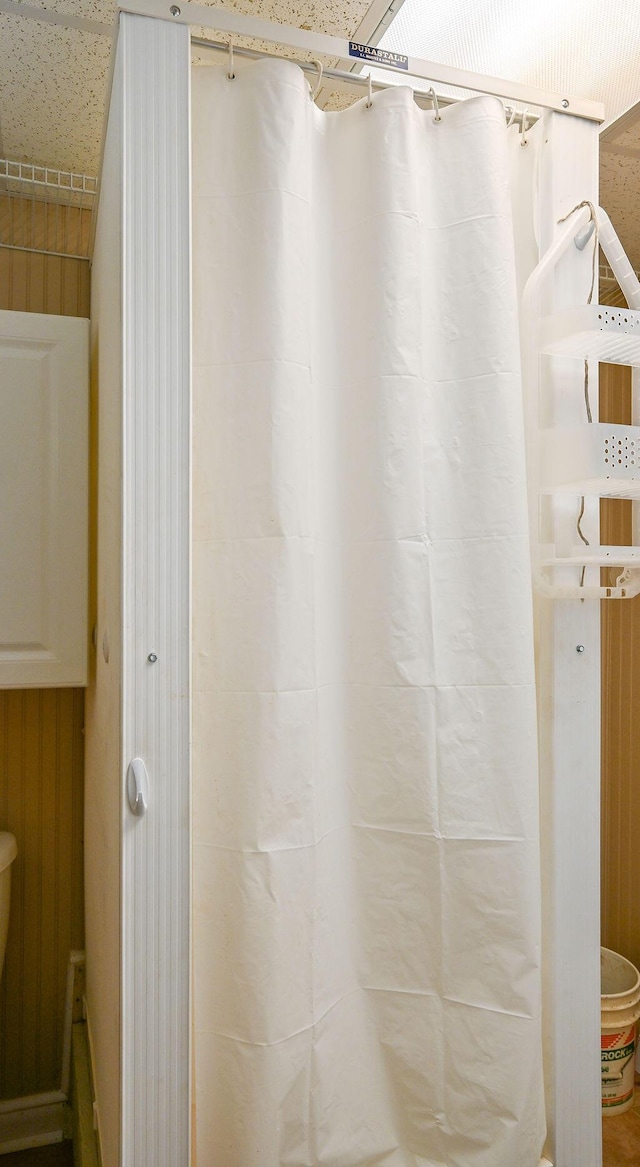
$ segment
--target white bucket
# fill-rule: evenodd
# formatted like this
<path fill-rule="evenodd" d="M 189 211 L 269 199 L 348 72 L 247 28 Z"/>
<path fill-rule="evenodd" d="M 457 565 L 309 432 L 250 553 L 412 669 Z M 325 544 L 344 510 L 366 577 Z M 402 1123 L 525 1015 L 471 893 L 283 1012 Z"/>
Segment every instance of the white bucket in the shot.
<path fill-rule="evenodd" d="M 602 1111 L 603 1115 L 619 1114 L 631 1109 L 634 1099 L 635 1059 L 637 1024 L 640 1015 L 640 974 L 633 964 L 613 951 L 601 948 L 601 1055 Z"/>

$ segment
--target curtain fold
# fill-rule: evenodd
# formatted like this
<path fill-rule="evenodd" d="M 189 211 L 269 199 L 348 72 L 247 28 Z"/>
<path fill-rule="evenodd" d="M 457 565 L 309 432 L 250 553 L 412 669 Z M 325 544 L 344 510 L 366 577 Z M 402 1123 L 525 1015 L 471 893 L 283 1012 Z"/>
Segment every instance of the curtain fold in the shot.
<path fill-rule="evenodd" d="M 337 114 L 315 108 L 302 72 L 288 62 L 237 65 L 233 82 L 222 68 L 196 68 L 193 73 L 194 507 L 193 551 L 194 747 L 194 1004 L 197 1155 L 202 1167 L 537 1167 L 544 1134 L 540 1022 L 540 913 L 535 688 L 514 247 L 505 121 L 501 102 L 483 96 L 443 110 L 441 123 L 415 106 L 409 88 L 392 88 Z"/>

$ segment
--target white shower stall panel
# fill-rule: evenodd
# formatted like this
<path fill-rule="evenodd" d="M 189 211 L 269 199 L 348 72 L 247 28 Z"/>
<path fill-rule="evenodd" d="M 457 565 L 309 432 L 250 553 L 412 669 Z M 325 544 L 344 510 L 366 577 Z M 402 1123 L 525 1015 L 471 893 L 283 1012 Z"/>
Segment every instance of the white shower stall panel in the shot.
<path fill-rule="evenodd" d="M 97 237 L 99 265 L 93 342 L 101 425 L 95 690 L 88 734 L 88 995 L 104 1167 L 189 1167 L 195 1101 L 195 1153 L 204 1167 L 536 1167 L 544 1145 L 543 1057 L 548 1157 L 559 1167 L 600 1164 L 598 1088 L 598 614 L 596 602 L 537 604 L 540 767 L 517 303 L 530 269 L 576 202 L 596 198 L 597 125 L 586 118 L 546 113 L 529 147 L 514 143 L 499 100 L 485 95 L 436 112 L 417 108 L 408 87 L 392 88 L 335 115 L 316 110 L 302 72 L 290 61 L 196 69 L 192 128 L 188 20 L 216 28 L 215 9 L 139 0 L 144 13 L 120 16 Z M 581 421 L 582 381 L 553 357 L 546 384 L 549 425 Z M 586 299 L 591 256 L 573 249 L 545 293 L 544 314 Z M 126 770 L 137 756 L 150 777 L 146 814 L 135 814 L 127 797 Z M 346 42 L 310 36 L 309 52 L 345 57 Z M 191 508 L 191 294 L 193 298 L 193 514 Z M 220 29 L 250 33 L 238 13 L 224 12 Z M 575 527 L 577 499 L 553 518 Z M 190 804 L 191 714 L 195 760 L 193 815 Z M 597 514 L 587 506 L 584 529 L 597 535 Z M 538 810 L 542 790 L 542 879 Z"/>
<path fill-rule="evenodd" d="M 87 992 L 103 1167 L 187 1167 L 190 1157 L 190 770 L 189 766 L 190 378 L 190 258 L 189 37 L 187 27 L 122 13 L 117 38 L 98 216 L 93 283 L 93 353 L 98 446 L 96 653 L 88 699 L 86 846 L 87 888 Z M 127 795 L 126 772 L 135 757 L 143 761 L 149 778 L 146 815 L 134 814 Z"/>

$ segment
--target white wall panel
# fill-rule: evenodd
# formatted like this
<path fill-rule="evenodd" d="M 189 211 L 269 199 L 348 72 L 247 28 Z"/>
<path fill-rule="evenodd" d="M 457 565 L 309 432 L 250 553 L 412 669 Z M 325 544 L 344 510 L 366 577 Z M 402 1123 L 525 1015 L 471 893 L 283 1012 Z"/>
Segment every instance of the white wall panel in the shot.
<path fill-rule="evenodd" d="M 123 708 L 122 969 L 122 1167 L 187 1167 L 189 1160 L 189 1103 L 190 771 L 189 764 L 190 574 L 190 236 L 189 37 L 187 26 L 122 14 L 119 38 L 123 111 Z M 125 769 L 133 756 L 143 757 L 150 777 L 149 808 L 144 818 L 133 817 L 124 796 Z"/>
<path fill-rule="evenodd" d="M 87 1002 L 91 1024 L 94 1082 L 103 1167 L 120 1167 L 120 1033 L 121 775 L 122 606 L 122 214 L 122 60 L 116 62 L 105 148 L 92 270 L 92 310 L 91 341 L 94 484 L 92 503 L 93 552 L 92 557 L 91 622 L 95 632 L 86 702 L 85 755 L 85 870 Z"/>
<path fill-rule="evenodd" d="M 96 662 L 87 704 L 87 984 L 103 1167 L 187 1167 L 190 1156 L 189 1042 L 190 922 L 189 604 L 190 296 L 189 43 L 187 27 L 123 14 L 117 44 L 95 245 L 93 347 L 98 454 L 97 515 Z M 133 817 L 126 796 L 126 767 L 135 755 L 146 760 L 151 794 L 146 817 Z"/>
<path fill-rule="evenodd" d="M 556 1167 L 599 1166 L 601 1161 L 600 1062 L 599 858 L 600 820 L 600 606 L 598 600 L 538 600 L 539 697 L 541 733 L 541 800 L 542 814 L 544 962 L 546 976 L 545 1027 L 549 1155 Z M 538 242 L 543 255 L 558 229 L 558 221 L 584 199 L 598 203 L 598 138 L 595 124 L 564 115 L 546 113 L 540 165 Z M 545 363 L 544 402 L 549 424 L 568 425 L 585 421 L 583 362 L 554 359 Z M 572 245 L 555 272 L 542 309 L 543 315 L 586 302 L 591 280 L 592 244 L 580 254 Z M 557 541 L 574 535 L 580 498 L 554 499 L 553 533 Z M 587 499 L 582 527 L 590 542 L 598 544 L 599 512 L 597 501 Z M 597 421 L 597 366 L 590 368 L 590 398 L 593 417 Z M 579 569 L 570 569 L 570 583 L 578 583 Z"/>

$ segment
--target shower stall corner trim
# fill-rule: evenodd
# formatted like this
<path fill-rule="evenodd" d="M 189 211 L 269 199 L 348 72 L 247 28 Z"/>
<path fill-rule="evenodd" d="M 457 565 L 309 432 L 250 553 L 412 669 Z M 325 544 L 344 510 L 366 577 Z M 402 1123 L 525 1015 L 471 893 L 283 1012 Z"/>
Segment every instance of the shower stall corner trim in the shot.
<path fill-rule="evenodd" d="M 538 597 L 536 602 L 543 890 L 543 1018 L 548 1136 L 547 1153 L 555 1167 L 572 1167 L 579 1163 L 601 1167 L 600 966 L 600 605 L 598 600 L 552 600 Z M 543 115 L 539 162 L 536 236 L 542 257 L 563 226 L 558 223 L 584 199 L 598 203 L 599 129 L 593 122 L 547 110 Z M 545 357 L 544 402 L 547 424 L 568 428 L 585 422 L 583 362 Z M 592 248 L 580 253 L 572 245 L 564 263 L 557 267 L 539 309 L 543 316 L 586 302 L 592 277 Z M 579 498 L 554 499 L 552 527 L 556 539 L 574 539 Z M 592 545 L 599 542 L 599 499 L 586 498 L 582 528 Z M 598 363 L 589 362 L 589 394 L 594 422 L 598 416 Z M 599 569 L 587 568 L 587 582 L 599 584 Z"/>
<path fill-rule="evenodd" d="M 176 20 L 121 11 L 112 99 L 122 118 L 122 215 L 123 493 L 122 872 L 121 1167 L 188 1167 L 190 1160 L 190 988 L 191 838 L 190 815 L 190 365 L 191 309 L 189 25 Z M 599 1098 L 599 606 L 594 602 L 540 600 L 539 604 L 540 706 L 549 729 L 542 742 L 545 893 L 549 1145 L 546 1152 L 556 1167 L 601 1164 Z M 541 150 L 538 237 L 543 252 L 562 217 L 584 198 L 597 202 L 598 126 L 592 112 L 583 117 L 548 111 Z M 586 253 L 554 283 L 545 311 L 584 301 L 590 258 Z M 554 412 L 566 424 L 579 420 L 580 386 L 568 396 L 566 367 L 555 361 L 551 379 Z M 132 814 L 126 796 L 126 770 L 135 756 L 144 759 L 149 775 L 149 806 L 143 817 Z M 599 519 L 593 508 L 585 517 L 593 538 Z M 183 21 L 189 9 L 195 21 L 201 9 L 183 4 Z"/>
<path fill-rule="evenodd" d="M 121 108 L 122 143 L 123 567 L 122 784 L 121 1167 L 186 1167 L 190 1159 L 190 472 L 191 363 L 190 348 L 190 49 L 188 27 L 126 14 L 120 17 L 112 105 Z M 133 814 L 127 795 L 127 770 L 135 757 L 142 758 L 148 773 L 148 806 L 144 815 Z"/>

